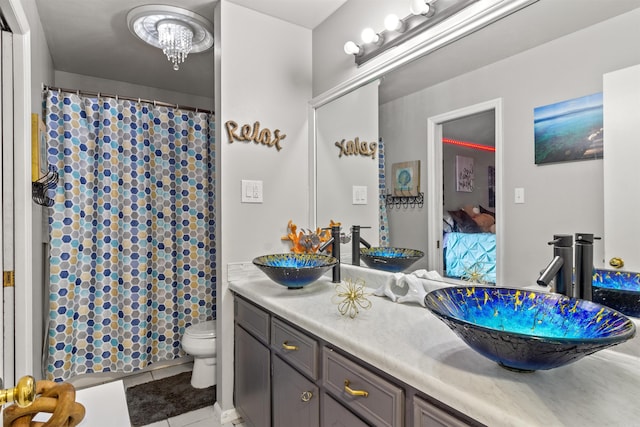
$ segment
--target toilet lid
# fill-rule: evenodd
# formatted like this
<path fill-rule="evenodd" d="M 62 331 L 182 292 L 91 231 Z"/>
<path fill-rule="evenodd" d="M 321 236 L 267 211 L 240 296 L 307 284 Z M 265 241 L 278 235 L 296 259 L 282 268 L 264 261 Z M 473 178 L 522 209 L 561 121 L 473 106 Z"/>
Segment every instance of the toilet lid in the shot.
<path fill-rule="evenodd" d="M 197 338 L 216 338 L 215 320 L 211 320 L 194 324 L 190 326 L 185 329 L 185 334 Z"/>

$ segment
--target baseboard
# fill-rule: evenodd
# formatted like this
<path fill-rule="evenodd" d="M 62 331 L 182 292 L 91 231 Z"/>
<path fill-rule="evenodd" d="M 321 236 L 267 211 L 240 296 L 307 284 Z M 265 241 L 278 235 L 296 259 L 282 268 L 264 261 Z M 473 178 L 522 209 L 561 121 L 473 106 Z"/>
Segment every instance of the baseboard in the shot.
<path fill-rule="evenodd" d="M 214 415 L 215 419 L 219 419 L 222 426 L 223 425 L 237 420 L 242 417 L 235 408 L 224 410 L 220 407 L 219 402 L 214 403 Z"/>

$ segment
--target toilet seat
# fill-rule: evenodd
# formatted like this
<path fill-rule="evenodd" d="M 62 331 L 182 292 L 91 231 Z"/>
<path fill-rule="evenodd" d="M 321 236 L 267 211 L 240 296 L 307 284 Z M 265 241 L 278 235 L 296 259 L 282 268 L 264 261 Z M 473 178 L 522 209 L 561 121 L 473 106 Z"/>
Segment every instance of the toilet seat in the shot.
<path fill-rule="evenodd" d="M 216 327 L 215 320 L 211 320 L 209 321 L 201 322 L 190 326 L 185 329 L 185 336 L 187 336 L 198 339 L 215 338 L 216 336 Z"/>

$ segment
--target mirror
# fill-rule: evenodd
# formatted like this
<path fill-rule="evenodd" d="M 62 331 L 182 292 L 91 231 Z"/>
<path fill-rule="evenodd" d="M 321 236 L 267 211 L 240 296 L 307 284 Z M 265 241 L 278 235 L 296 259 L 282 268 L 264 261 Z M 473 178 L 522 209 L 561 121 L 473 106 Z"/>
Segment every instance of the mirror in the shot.
<path fill-rule="evenodd" d="M 439 188 L 425 162 L 430 157 L 427 150 L 429 119 L 489 100 L 500 99 L 504 106 L 502 114 L 496 120 L 505 135 L 502 153 L 496 152 L 496 212 L 498 231 L 497 252 L 498 264 L 504 271 L 498 280 L 523 286 L 533 284 L 540 271 L 549 261 L 553 251 L 547 244 L 554 234 L 586 232 L 604 235 L 603 162 L 598 160 L 558 163 L 540 166 L 534 164 L 533 109 L 539 106 L 602 91 L 602 75 L 609 71 L 640 62 L 640 55 L 622 48 L 613 53 L 612 46 L 625 46 L 640 17 L 635 4 L 605 15 L 601 6 L 581 16 L 568 4 L 555 11 L 563 25 L 574 31 L 571 35 L 553 24 L 544 27 L 545 34 L 529 34 L 538 38 L 536 43 L 523 43 L 526 36 L 518 32 L 517 40 L 505 50 L 495 44 L 496 40 L 510 44 L 503 38 L 525 22 L 550 11 L 550 2 L 538 2 L 475 33 L 424 57 L 384 74 L 379 93 L 379 130 L 385 145 L 386 164 L 388 173 L 393 163 L 421 159 L 420 186 L 427 198 Z M 434 243 L 435 230 L 428 230 L 428 216 L 438 215 L 438 210 L 427 206 L 422 209 L 388 211 L 390 245 L 420 249 Z M 604 244 L 594 245 L 594 264 L 601 267 L 604 257 Z M 428 254 L 415 268 L 435 269 L 439 266 Z M 598 59 L 589 61 L 575 50 L 589 45 Z M 535 68 L 534 64 L 553 64 L 553 67 Z"/>
<path fill-rule="evenodd" d="M 379 220 L 378 209 L 378 82 L 372 82 L 316 110 L 316 187 L 317 195 L 316 222 L 319 227 L 328 227 L 331 221 L 341 222 L 341 232 L 348 235 L 352 226 L 362 226 L 361 237 L 376 246 L 379 238 L 378 227 Z M 350 247 L 345 244 L 339 255 L 343 262 L 351 262 L 352 257 Z"/>

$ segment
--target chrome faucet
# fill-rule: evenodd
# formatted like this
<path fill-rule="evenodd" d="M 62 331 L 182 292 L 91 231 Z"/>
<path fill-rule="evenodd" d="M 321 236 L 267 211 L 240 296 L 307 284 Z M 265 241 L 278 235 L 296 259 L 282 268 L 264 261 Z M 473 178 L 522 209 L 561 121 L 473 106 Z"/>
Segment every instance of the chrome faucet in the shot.
<path fill-rule="evenodd" d="M 352 249 L 352 265 L 360 266 L 360 244 L 364 245 L 366 248 L 370 248 L 372 246 L 360 236 L 360 229 L 372 228 L 368 226 L 363 226 L 353 225 L 351 229 Z"/>
<path fill-rule="evenodd" d="M 340 246 L 341 240 L 340 225 L 335 225 L 330 227 L 331 231 L 331 238 L 322 244 L 318 249 L 321 252 L 331 245 L 332 249 L 332 256 L 336 258 L 338 262 L 334 265 L 332 272 L 332 283 L 341 283 L 340 270 Z M 328 228 L 323 229 L 327 230 Z"/>
<path fill-rule="evenodd" d="M 547 243 L 554 246 L 554 257 L 547 267 L 541 272 L 540 276 L 537 280 L 537 284 L 541 286 L 548 286 L 553 278 L 555 281 L 555 292 L 571 297 L 574 295 L 572 278 L 573 262 L 573 236 L 561 234 L 553 236 L 554 240 Z"/>

